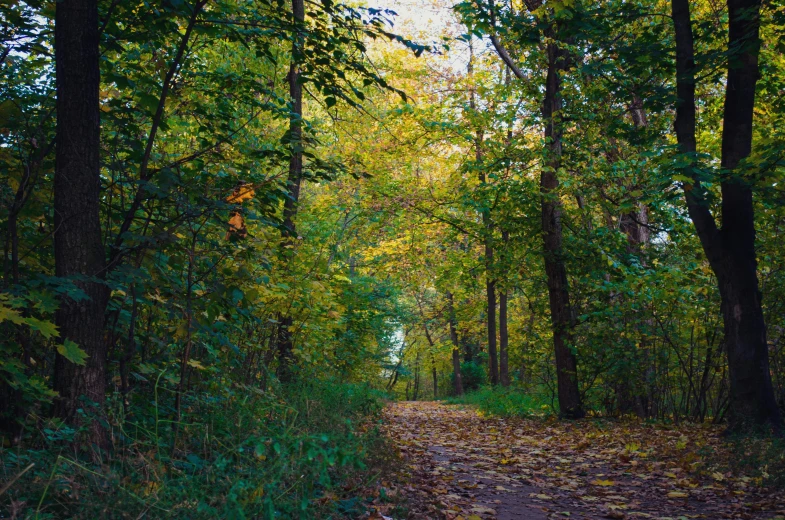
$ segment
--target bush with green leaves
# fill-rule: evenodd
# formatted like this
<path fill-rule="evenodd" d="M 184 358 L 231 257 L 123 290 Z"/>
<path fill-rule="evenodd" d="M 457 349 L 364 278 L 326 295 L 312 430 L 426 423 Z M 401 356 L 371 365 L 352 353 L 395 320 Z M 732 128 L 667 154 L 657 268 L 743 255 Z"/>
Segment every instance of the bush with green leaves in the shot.
<path fill-rule="evenodd" d="M 89 463 L 85 453 L 73 453 L 70 441 L 79 433 L 61 424 L 44 420 L 24 448 L 0 448 L 3 482 L 12 483 L 0 502 L 1 514 L 26 518 L 136 518 L 142 515 L 161 518 L 321 518 L 336 513 L 360 515 L 367 505 L 363 492 L 378 478 L 385 450 L 377 425 L 382 405 L 381 394 L 365 385 L 342 384 L 331 380 L 314 380 L 271 393 L 242 385 L 233 385 L 220 392 L 189 395 L 184 402 L 184 412 L 179 423 L 167 419 L 173 405 L 172 396 L 163 391 L 145 407 L 135 402 L 134 415 L 123 417 L 122 401 L 113 399 L 110 426 L 116 450 L 103 464 Z"/>
<path fill-rule="evenodd" d="M 488 382 L 487 367 L 477 362 L 469 361 L 461 363 L 461 379 L 464 391 L 468 392 L 469 391 L 476 390 Z M 451 383 L 454 383 L 454 373 L 451 378 Z"/>
<path fill-rule="evenodd" d="M 524 417 L 541 416 L 555 412 L 554 405 L 547 389 L 537 387 L 527 390 L 515 387 L 508 388 L 487 386 L 483 386 L 478 389 L 457 397 L 452 397 L 447 401 L 452 404 L 465 404 L 474 406 L 484 413 L 502 417 Z"/>

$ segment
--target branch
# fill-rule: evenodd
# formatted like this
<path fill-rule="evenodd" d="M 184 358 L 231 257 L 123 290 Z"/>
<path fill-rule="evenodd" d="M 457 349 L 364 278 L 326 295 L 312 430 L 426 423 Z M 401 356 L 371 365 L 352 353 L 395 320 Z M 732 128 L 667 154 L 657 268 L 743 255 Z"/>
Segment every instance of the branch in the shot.
<path fill-rule="evenodd" d="M 490 39 L 497 53 L 518 79 L 524 80 L 528 79 L 514 62 L 505 48 L 503 47 L 494 33 L 494 31 L 496 24 L 495 9 L 493 0 L 489 0 L 489 6 L 490 24 L 491 30 L 489 33 Z"/>
<path fill-rule="evenodd" d="M 528 79 L 514 62 L 506 50 L 501 44 L 498 39 L 495 35 L 491 34 L 490 39 L 497 53 L 508 67 L 513 73 L 516 77 L 522 80 L 526 80 Z"/>
<path fill-rule="evenodd" d="M 124 236 L 130 228 L 136 212 L 141 207 L 146 181 L 149 180 L 151 173 L 148 168 L 153 146 L 157 132 L 163 117 L 166 101 L 173 78 L 181 64 L 193 29 L 196 23 L 198 15 L 208 0 L 198 0 L 195 5 L 186 29 L 179 44 L 176 55 L 169 68 L 165 77 L 157 108 L 153 120 L 143 156 L 140 165 L 139 178 L 140 182 L 131 205 L 127 212 L 113 245 L 108 270 L 111 270 L 116 267 L 122 255 L 121 248 L 124 241 Z"/>

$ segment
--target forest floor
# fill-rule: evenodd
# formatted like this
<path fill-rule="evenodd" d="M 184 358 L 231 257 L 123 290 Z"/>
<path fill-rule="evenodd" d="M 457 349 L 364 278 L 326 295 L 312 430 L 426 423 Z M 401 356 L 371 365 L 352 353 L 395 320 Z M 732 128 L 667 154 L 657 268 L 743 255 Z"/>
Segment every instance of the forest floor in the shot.
<path fill-rule="evenodd" d="M 386 427 L 390 438 L 399 451 L 404 465 L 400 472 L 397 492 L 405 496 L 410 518 L 459 519 L 535 520 L 559 518 L 582 519 L 679 519 L 702 518 L 785 519 L 785 493 L 760 487 L 760 479 L 721 471 L 723 457 L 731 456 L 729 445 L 721 440 L 719 428 L 690 424 L 675 427 L 595 420 L 564 422 L 553 419 L 522 420 L 483 416 L 476 409 L 433 402 L 401 402 L 391 404 L 386 411 Z"/>

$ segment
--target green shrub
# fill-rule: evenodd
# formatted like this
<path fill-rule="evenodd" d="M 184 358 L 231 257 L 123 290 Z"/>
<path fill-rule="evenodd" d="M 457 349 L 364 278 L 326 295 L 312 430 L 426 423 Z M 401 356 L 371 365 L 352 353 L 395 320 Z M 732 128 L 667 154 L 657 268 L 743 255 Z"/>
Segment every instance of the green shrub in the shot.
<path fill-rule="evenodd" d="M 475 391 L 468 392 L 462 396 L 449 398 L 448 402 L 452 404 L 466 404 L 475 406 L 480 410 L 489 414 L 504 417 L 528 417 L 545 415 L 553 412 L 547 392 L 535 390 L 528 391 L 518 388 L 509 388 L 484 386 Z"/>
<path fill-rule="evenodd" d="M 387 452 L 377 426 L 382 404 L 381 396 L 367 386 L 341 384 L 331 381 L 314 381 L 270 394 L 245 386 L 232 387 L 218 394 L 189 395 L 184 401 L 184 411 L 180 424 L 171 421 L 171 404 L 164 399 L 137 410 L 135 415 L 111 423 L 115 453 L 106 465 L 90 463 L 85 455 L 71 452 L 68 441 L 76 433 L 54 423 L 44 423 L 37 438 L 22 448 L 0 449 L 3 474 L 1 480 L 7 482 L 33 464 L 2 497 L 2 514 L 22 518 L 137 518 L 145 512 L 149 517 L 184 518 L 321 518 L 335 513 L 360 514 L 366 505 L 361 492 L 376 475 L 383 462 L 373 458 Z"/>
<path fill-rule="evenodd" d="M 461 379 L 464 391 L 468 392 L 476 390 L 488 382 L 487 370 L 484 364 L 473 362 L 463 362 L 461 365 Z M 454 374 L 451 374 L 451 384 L 454 384 Z"/>

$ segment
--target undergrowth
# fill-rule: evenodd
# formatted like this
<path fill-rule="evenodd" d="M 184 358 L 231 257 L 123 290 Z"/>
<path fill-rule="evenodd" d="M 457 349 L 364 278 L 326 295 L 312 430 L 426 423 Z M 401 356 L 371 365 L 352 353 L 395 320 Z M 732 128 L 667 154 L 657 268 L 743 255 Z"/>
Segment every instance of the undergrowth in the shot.
<path fill-rule="evenodd" d="M 531 391 L 513 387 L 510 388 L 483 386 L 478 389 L 467 393 L 461 396 L 455 396 L 447 398 L 446 402 L 450 404 L 463 404 L 475 406 L 481 411 L 488 414 L 503 417 L 532 417 L 549 415 L 554 412 L 549 395 L 545 392 Z"/>
<path fill-rule="evenodd" d="M 78 433 L 54 422 L 40 421 L 19 447 L 0 449 L 3 482 L 11 484 L 0 497 L 1 517 L 46 519 L 57 518 L 341 518 L 361 515 L 367 501 L 364 495 L 378 478 L 387 450 L 378 428 L 383 396 L 366 386 L 341 384 L 330 381 L 314 381 L 272 393 L 245 386 L 226 388 L 222 392 L 187 396 L 181 421 L 175 424 L 165 399 L 134 410 L 134 415 L 122 416 L 122 403 L 117 400 L 109 425 L 114 446 L 112 456 L 103 463 L 91 461 L 90 453 L 73 453 L 71 440 Z"/>
<path fill-rule="evenodd" d="M 770 435 L 737 435 L 729 439 L 732 449 L 728 451 L 730 455 L 724 464 L 731 473 L 738 474 L 744 474 L 756 478 L 760 478 L 765 485 L 780 489 L 785 489 L 785 439 L 774 437 Z"/>

